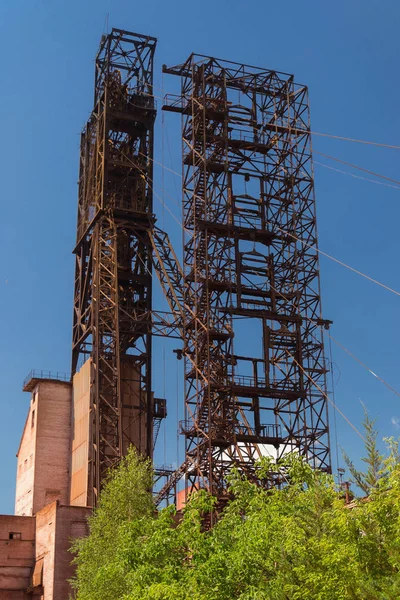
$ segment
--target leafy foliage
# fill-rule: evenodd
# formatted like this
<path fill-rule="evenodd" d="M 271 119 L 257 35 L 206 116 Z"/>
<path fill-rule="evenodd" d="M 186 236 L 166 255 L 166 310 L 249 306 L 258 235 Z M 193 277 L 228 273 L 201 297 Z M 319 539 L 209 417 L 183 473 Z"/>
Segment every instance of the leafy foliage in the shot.
<path fill-rule="evenodd" d="M 89 519 L 89 537 L 74 541 L 72 551 L 76 553 L 77 577 L 73 584 L 79 591 L 77 597 L 81 600 L 115 600 L 122 597 L 127 590 L 126 577 L 130 570 L 126 560 L 125 550 L 134 540 L 135 529 L 139 538 L 141 531 L 141 524 L 151 522 L 154 509 L 151 493 L 152 479 L 153 475 L 150 461 L 141 459 L 134 449 L 130 449 L 127 455 L 110 475 L 109 480 L 103 488 L 98 507 Z"/>
<path fill-rule="evenodd" d="M 77 600 L 245 600 L 392 600 L 400 598 L 400 475 L 398 443 L 388 439 L 388 455 L 378 466 L 384 468 L 385 477 L 367 481 L 373 489 L 368 501 L 357 500 L 353 509 L 346 507 L 330 476 L 313 470 L 296 455 L 288 456 L 280 467 L 285 469 L 289 483 L 282 489 L 264 490 L 243 479 L 237 471 L 232 473 L 229 482 L 232 500 L 212 530 L 204 531 L 202 525 L 205 515 L 213 509 L 214 501 L 203 490 L 196 493 L 186 507 L 182 519 L 176 520 L 174 506 L 154 514 L 150 492 L 151 466 L 132 451 L 112 477 L 103 492 L 100 505 L 90 522 L 90 537 L 75 544 L 77 571 L 75 586 Z M 267 459 L 259 465 L 261 477 L 276 467 Z"/>

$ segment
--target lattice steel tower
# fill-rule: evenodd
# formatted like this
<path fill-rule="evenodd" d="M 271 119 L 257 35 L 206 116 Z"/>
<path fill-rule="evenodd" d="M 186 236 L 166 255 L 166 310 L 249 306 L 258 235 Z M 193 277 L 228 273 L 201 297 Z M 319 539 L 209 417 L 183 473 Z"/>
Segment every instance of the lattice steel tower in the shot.
<path fill-rule="evenodd" d="M 267 451 L 279 457 L 296 448 L 312 465 L 330 471 L 328 414 L 326 396 L 326 368 L 321 327 L 329 324 L 322 320 L 321 310 L 314 191 L 307 87 L 294 83 L 293 76 L 193 54 L 183 65 L 164 69 L 165 73 L 181 76 L 181 96 L 167 97 L 164 110 L 182 113 L 184 243 L 183 328 L 186 392 L 186 422 L 181 426 L 186 439 L 186 461 L 184 465 L 188 489 L 204 487 L 222 499 L 226 489 L 226 476 L 234 464 L 252 480 L 256 480 L 255 461 Z"/>
<path fill-rule="evenodd" d="M 151 353 L 152 253 L 150 237 L 154 221 L 152 195 L 153 128 L 156 112 L 153 94 L 153 62 L 156 40 L 147 36 L 114 29 L 109 35 L 103 36 L 96 60 L 94 109 L 82 134 L 81 142 L 75 282 L 74 305 L 72 374 L 87 358 L 91 359 L 91 378 L 88 504 L 95 505 L 101 482 L 107 469 L 119 460 L 131 443 L 148 456 L 152 455 L 152 425 L 155 408 L 151 390 Z"/>

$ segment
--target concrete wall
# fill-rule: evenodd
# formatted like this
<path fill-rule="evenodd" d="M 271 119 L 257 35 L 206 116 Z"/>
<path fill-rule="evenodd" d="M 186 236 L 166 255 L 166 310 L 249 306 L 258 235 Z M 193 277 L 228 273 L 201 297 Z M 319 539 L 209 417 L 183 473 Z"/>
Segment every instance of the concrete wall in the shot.
<path fill-rule="evenodd" d="M 72 407 L 71 421 L 72 423 L 72 441 L 71 464 L 70 496 L 69 503 L 76 506 L 86 506 L 88 502 L 88 463 L 89 453 L 90 415 L 90 375 L 91 361 L 89 358 L 77 373 L 73 376 Z"/>
<path fill-rule="evenodd" d="M 28 415 L 17 456 L 18 460 L 15 511 L 17 515 L 34 515 L 42 508 L 55 500 L 59 500 L 64 503 L 68 503 L 69 481 L 70 434 L 71 384 L 66 382 L 44 380 L 39 382 L 33 391 Z"/>
<path fill-rule="evenodd" d="M 29 517 L 0 515 L 0 600 L 15 600 L 27 597 L 22 593 L 30 586 L 31 576 L 35 560 L 35 517 Z"/>
<path fill-rule="evenodd" d="M 72 430 L 71 474 L 69 504 L 76 506 L 87 506 L 89 494 L 88 495 L 91 432 L 90 407 L 91 361 L 89 358 L 73 378 L 72 405 L 72 412 L 71 416 Z M 132 442 L 142 454 L 146 452 L 146 414 L 139 417 L 141 400 L 140 395 L 140 375 L 135 363 L 128 357 L 124 357 L 121 366 L 122 416 L 123 430 L 123 451 L 125 455 L 129 446 Z"/>
<path fill-rule="evenodd" d="M 140 373 L 133 359 L 132 360 L 126 355 L 121 362 L 121 381 L 122 405 L 123 437 L 123 451 L 125 455 L 131 443 L 135 445 L 139 452 L 146 454 L 146 434 L 147 430 L 146 425 L 147 421 L 146 414 L 142 414 L 139 419 L 141 399 L 140 382 Z"/>

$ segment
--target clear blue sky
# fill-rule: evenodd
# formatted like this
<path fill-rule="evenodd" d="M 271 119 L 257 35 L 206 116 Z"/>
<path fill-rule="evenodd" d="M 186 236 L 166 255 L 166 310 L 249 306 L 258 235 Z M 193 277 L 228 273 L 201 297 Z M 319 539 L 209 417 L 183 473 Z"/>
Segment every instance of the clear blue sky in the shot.
<path fill-rule="evenodd" d="M 398 77 L 400 4 L 394 0 L 339 0 L 333 2 L 287 0 L 284 6 L 265 0 L 227 0 L 130 2 L 119 0 L 14 0 L 0 4 L 2 142 L 0 146 L 2 216 L 0 298 L 1 329 L 0 362 L 1 366 L 0 513 L 13 512 L 16 453 L 30 397 L 21 391 L 22 381 L 32 367 L 68 371 L 70 363 L 73 271 L 72 251 L 75 235 L 79 134 L 92 106 L 93 60 L 109 13 L 109 25 L 152 35 L 158 38 L 156 93 L 172 91 L 175 82 L 161 76 L 161 65 L 180 63 L 193 51 L 292 73 L 310 88 L 312 127 L 316 131 L 400 145 L 399 81 Z M 394 288 L 400 289 L 399 258 L 400 191 L 350 177 L 316 164 L 316 189 L 320 248 Z M 334 320 L 333 335 L 392 385 L 400 389 L 399 354 L 399 298 L 322 257 L 321 266 L 324 317 Z M 400 400 L 338 348 L 334 347 L 336 403 L 357 426 L 362 418 L 361 399 L 378 421 L 382 437 L 399 434 L 391 419 L 400 417 Z M 400 151 L 355 144 L 315 136 L 314 149 L 398 179 Z M 171 417 L 166 436 L 162 430 L 156 461 L 177 462 L 175 426 L 177 362 L 171 352 L 172 344 L 156 352 L 156 394 L 168 396 Z M 166 115 L 164 126 L 160 115 L 157 125 L 157 159 L 179 171 L 179 121 L 174 115 Z M 179 209 L 170 197 L 179 198 L 180 182 L 156 169 L 155 188 L 176 215 Z M 337 416 L 339 443 L 356 459 L 361 453 L 361 442 L 341 417 Z M 155 200 L 161 221 L 176 240 L 180 237 L 177 225 Z M 344 170 L 351 170 L 315 154 L 316 161 Z"/>

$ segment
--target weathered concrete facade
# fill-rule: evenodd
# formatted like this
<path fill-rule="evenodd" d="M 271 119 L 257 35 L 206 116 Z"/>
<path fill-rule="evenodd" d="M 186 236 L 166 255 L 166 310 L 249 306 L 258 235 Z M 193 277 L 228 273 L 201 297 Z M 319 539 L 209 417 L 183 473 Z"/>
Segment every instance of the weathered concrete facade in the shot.
<path fill-rule="evenodd" d="M 71 455 L 69 504 L 77 506 L 87 506 L 89 495 L 89 466 L 91 462 L 90 445 L 93 424 L 90 417 L 90 383 L 92 363 L 89 358 L 73 377 L 71 411 Z M 140 389 L 140 374 L 132 360 L 127 357 L 121 364 L 121 385 L 123 405 L 122 412 L 122 422 L 124 435 L 123 440 L 123 451 L 125 455 L 132 439 L 136 439 L 138 449 L 145 453 L 146 449 L 146 439 L 147 425 L 146 414 L 138 408 L 143 404 Z"/>
<path fill-rule="evenodd" d="M 89 439 L 90 433 L 90 378 L 91 360 L 89 359 L 73 377 L 71 422 L 72 428 L 71 435 L 72 439 L 71 444 L 71 469 L 69 497 L 69 504 L 77 506 L 87 506 L 88 498 Z"/>

